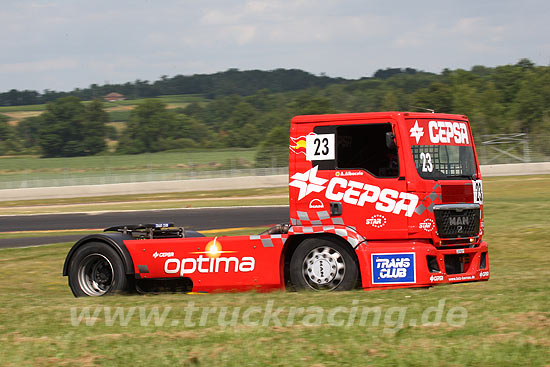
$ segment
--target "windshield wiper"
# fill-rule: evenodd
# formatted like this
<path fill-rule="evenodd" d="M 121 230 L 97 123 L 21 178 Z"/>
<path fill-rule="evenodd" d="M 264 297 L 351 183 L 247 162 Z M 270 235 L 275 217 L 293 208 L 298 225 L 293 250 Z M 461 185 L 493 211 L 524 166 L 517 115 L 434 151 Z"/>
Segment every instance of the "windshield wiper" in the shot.
<path fill-rule="evenodd" d="M 471 180 L 475 180 L 475 174 L 468 175 L 464 174 L 465 175 L 448 175 L 447 178 L 465 178 Z"/>

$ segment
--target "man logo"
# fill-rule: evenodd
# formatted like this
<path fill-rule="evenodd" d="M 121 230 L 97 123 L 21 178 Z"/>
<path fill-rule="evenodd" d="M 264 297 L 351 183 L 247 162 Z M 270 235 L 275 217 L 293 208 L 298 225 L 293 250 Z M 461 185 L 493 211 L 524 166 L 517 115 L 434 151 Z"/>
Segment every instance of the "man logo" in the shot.
<path fill-rule="evenodd" d="M 469 219 L 468 217 L 464 217 L 456 216 L 454 217 L 449 217 L 449 225 L 454 226 L 460 226 L 469 225 Z"/>
<path fill-rule="evenodd" d="M 317 199 L 313 199 L 309 204 L 309 208 L 312 209 L 320 209 L 324 208 L 324 205 L 321 200 Z"/>

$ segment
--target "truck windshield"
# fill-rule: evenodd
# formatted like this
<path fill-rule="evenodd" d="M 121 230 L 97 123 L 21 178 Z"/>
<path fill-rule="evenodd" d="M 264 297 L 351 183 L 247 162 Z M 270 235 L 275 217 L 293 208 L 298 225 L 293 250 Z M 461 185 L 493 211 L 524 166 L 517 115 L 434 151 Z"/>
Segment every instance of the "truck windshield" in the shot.
<path fill-rule="evenodd" d="M 413 145 L 411 147 L 416 168 L 420 176 L 425 179 L 440 180 L 467 179 L 476 179 L 476 166 L 474 158 L 473 150 L 471 146 L 437 145 Z"/>

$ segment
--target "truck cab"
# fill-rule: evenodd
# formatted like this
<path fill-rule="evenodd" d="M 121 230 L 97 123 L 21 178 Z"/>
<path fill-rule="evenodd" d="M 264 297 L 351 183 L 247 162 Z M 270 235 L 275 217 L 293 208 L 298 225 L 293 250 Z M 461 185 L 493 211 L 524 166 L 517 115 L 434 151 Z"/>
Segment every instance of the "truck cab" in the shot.
<path fill-rule="evenodd" d="M 289 169 L 290 220 L 293 227 L 333 227 L 354 233 L 358 242 L 354 247 L 361 269 L 362 284 L 364 288 L 427 285 L 434 283 L 489 279 L 487 245 L 482 241 L 483 229 L 483 197 L 482 180 L 469 122 L 466 116 L 445 114 L 401 112 L 370 113 L 306 116 L 296 116 L 291 122 Z"/>

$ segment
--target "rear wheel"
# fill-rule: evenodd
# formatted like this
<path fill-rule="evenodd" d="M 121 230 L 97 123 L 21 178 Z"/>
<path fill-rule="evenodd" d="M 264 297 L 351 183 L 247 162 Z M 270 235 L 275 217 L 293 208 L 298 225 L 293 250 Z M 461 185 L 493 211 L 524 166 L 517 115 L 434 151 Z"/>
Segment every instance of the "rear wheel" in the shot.
<path fill-rule="evenodd" d="M 85 296 L 100 296 L 111 293 L 123 291 L 128 288 L 128 283 L 123 263 L 119 255 L 113 248 L 102 242 L 91 242 L 83 245 L 77 249 L 72 258 L 68 269 L 69 285 L 73 293 L 76 297 Z"/>
<path fill-rule="evenodd" d="M 290 266 L 290 275 L 291 281 L 294 287 L 299 290 L 349 290 L 354 289 L 357 283 L 358 275 L 358 268 L 349 248 L 343 244 L 328 239 L 320 238 L 310 238 L 305 240 L 298 246 L 291 259 Z"/>

